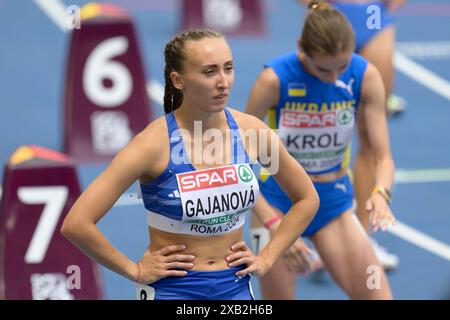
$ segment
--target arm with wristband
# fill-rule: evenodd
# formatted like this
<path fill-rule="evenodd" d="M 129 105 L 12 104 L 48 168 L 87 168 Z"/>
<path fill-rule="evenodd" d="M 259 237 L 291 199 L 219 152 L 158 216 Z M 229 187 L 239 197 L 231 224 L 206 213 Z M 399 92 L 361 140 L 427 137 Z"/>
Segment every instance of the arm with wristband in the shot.
<path fill-rule="evenodd" d="M 299 238 L 283 253 L 282 257 L 286 267 L 291 271 L 304 275 L 308 274 L 313 268 L 313 263 L 310 256 L 311 254 L 311 250 L 302 239 L 299 235 Z M 252 209 L 252 212 L 261 223 L 268 234 L 267 238 L 271 239 L 275 237 L 278 229 L 281 224 L 284 217 L 274 210 L 272 206 L 267 201 L 262 194 L 260 194 L 255 205 Z M 266 243 L 255 245 L 256 254 L 258 254 L 263 248 Z M 255 228 L 256 234 L 260 234 L 260 238 L 266 238 L 261 236 L 262 230 L 256 231 L 259 228 Z"/>
<path fill-rule="evenodd" d="M 274 216 L 270 219 L 264 223 L 264 226 L 266 229 L 270 229 L 276 222 L 281 221 L 281 216 L 280 218 L 277 214 L 276 216 Z"/>
<path fill-rule="evenodd" d="M 261 193 L 252 211 L 257 218 L 269 231 L 271 240 L 269 245 L 270 251 L 276 250 L 280 242 L 286 242 L 286 238 L 292 230 L 297 229 L 297 238 L 293 240 L 293 244 L 281 250 L 283 259 L 289 269 L 301 273 L 307 273 L 311 268 L 311 262 L 309 258 L 310 249 L 305 244 L 300 237 L 309 222 L 305 224 L 300 220 L 308 219 L 312 220 L 310 204 L 306 201 L 294 201 L 299 198 L 291 190 L 303 190 L 307 189 L 307 184 L 315 190 L 305 172 L 298 172 L 299 166 L 298 162 L 289 155 L 284 148 L 279 149 L 280 161 L 284 159 L 288 161 L 283 166 L 280 162 L 278 173 L 274 177 L 293 203 L 293 208 L 279 220 L 274 216 L 279 215 L 270 205 Z M 247 105 L 246 112 L 263 120 L 271 106 L 275 106 L 279 103 L 280 82 L 279 78 L 273 69 L 269 67 L 263 70 L 254 85 Z M 312 194 L 303 194 L 301 198 L 311 198 Z M 304 218 L 294 222 L 295 216 Z M 292 176 L 297 176 L 299 179 L 292 179 Z M 272 150 L 269 146 L 266 150 Z M 290 169 L 293 165 L 295 169 Z M 317 209 L 315 207 L 314 214 Z"/>
<path fill-rule="evenodd" d="M 278 214 L 270 205 L 261 193 L 256 202 L 254 208 L 253 206 L 252 211 L 264 227 L 270 231 L 271 227 L 278 226 L 282 219 Z"/>
<path fill-rule="evenodd" d="M 395 218 L 390 209 L 389 204 L 392 198 L 390 191 L 393 182 L 394 172 L 394 164 L 390 150 L 389 141 L 388 129 L 386 117 L 386 110 L 384 104 L 384 88 L 381 77 L 377 69 L 373 65 L 369 63 L 364 76 L 361 94 L 362 102 L 362 112 L 361 116 L 365 118 L 366 130 L 365 134 L 367 135 L 375 160 L 375 186 L 370 195 L 365 205 L 366 209 L 369 213 L 369 220 L 373 227 L 374 232 L 380 228 L 384 231 L 390 223 L 395 224 Z"/>

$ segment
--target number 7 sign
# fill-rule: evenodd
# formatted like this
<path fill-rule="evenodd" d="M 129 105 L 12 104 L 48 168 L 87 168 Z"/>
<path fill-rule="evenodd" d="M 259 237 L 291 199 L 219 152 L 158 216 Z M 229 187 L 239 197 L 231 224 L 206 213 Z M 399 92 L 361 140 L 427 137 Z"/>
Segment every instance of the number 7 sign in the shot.
<path fill-rule="evenodd" d="M 101 299 L 100 279 L 96 265 L 61 235 L 59 231 L 65 216 L 80 194 L 80 188 L 75 168 L 64 156 L 55 152 L 35 146 L 23 146 L 16 151 L 5 168 L 2 197 L 0 207 L 0 299 Z M 76 286 L 70 286 L 68 270 L 77 270 L 80 276 L 80 283 Z"/>
<path fill-rule="evenodd" d="M 68 195 L 68 186 L 41 186 L 39 187 L 19 187 L 17 194 L 19 199 L 22 203 L 31 205 L 36 204 L 44 204 L 44 207 L 33 235 L 25 255 L 25 263 L 32 264 L 42 263 L 55 230 L 56 226 L 63 211 Z"/>

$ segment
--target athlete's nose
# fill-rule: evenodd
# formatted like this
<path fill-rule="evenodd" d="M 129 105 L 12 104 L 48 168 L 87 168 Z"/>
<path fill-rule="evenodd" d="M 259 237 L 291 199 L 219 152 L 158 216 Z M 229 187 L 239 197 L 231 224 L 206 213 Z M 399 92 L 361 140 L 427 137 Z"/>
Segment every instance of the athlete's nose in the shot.
<path fill-rule="evenodd" d="M 227 75 L 222 70 L 219 75 L 218 87 L 221 89 L 229 89 L 230 87 L 230 81 Z"/>

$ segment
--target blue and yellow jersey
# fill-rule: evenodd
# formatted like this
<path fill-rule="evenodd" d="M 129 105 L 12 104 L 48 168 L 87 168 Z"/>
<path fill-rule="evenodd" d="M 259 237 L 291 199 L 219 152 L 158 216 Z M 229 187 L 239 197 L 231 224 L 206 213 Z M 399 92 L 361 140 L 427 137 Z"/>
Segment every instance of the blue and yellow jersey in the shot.
<path fill-rule="evenodd" d="M 268 115 L 268 125 L 274 129 L 278 129 L 278 134 L 291 155 L 296 158 L 308 173 L 317 174 L 335 171 L 348 166 L 350 155 L 350 145 L 355 123 L 356 113 L 360 100 L 360 96 L 363 77 L 368 63 L 365 59 L 357 54 L 353 54 L 348 66 L 335 83 L 326 83 L 306 71 L 299 59 L 297 52 L 293 52 L 279 57 L 269 62 L 265 67 L 272 68 L 280 80 L 279 104 L 270 109 Z"/>

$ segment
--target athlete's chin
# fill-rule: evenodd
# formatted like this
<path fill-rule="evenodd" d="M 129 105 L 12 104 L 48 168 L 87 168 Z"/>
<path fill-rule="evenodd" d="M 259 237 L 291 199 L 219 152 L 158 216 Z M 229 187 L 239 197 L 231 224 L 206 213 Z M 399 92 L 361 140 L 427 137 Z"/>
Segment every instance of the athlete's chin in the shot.
<path fill-rule="evenodd" d="M 328 84 L 332 84 L 336 82 L 336 79 L 318 78 L 323 82 Z"/>
<path fill-rule="evenodd" d="M 210 112 L 216 113 L 221 112 L 225 109 L 226 105 L 226 103 L 216 103 L 209 106 L 211 107 L 207 108 L 211 111 Z"/>

